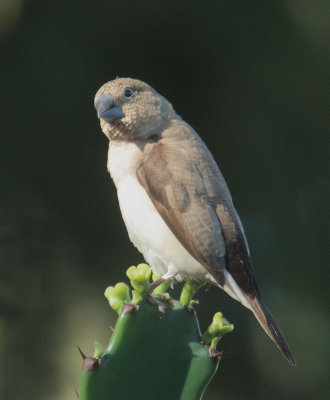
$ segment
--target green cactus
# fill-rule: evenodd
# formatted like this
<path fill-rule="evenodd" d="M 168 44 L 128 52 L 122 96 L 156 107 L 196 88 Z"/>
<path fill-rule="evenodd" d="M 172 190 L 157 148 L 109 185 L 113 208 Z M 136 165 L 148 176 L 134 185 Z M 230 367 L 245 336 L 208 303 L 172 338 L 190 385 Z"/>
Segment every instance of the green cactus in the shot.
<path fill-rule="evenodd" d="M 79 394 L 79 400 L 154 400 L 199 400 L 217 369 L 221 354 L 216 352 L 216 345 L 223 335 L 234 328 L 223 318 L 221 313 L 217 313 L 207 331 L 201 335 L 196 314 L 191 304 L 192 297 L 198 286 L 187 281 L 181 295 L 181 302 L 171 299 L 166 291 L 170 284 L 166 282 L 156 289 L 154 295 L 167 306 L 163 315 L 156 306 L 146 301 L 151 271 L 147 264 L 141 264 L 136 267 L 131 267 L 126 271 L 134 290 L 130 299 L 128 285 L 121 283 L 106 289 L 105 295 L 110 305 L 119 316 L 106 350 L 98 342 L 94 343 L 95 351 L 93 357 L 84 357 Z M 153 280 L 159 278 L 154 275 Z"/>

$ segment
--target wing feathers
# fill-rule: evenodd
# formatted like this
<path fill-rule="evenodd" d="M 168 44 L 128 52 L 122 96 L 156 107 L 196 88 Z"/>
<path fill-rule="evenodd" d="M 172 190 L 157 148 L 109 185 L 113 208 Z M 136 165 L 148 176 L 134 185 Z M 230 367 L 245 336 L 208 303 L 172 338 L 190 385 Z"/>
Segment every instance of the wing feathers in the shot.
<path fill-rule="evenodd" d="M 226 267 L 233 277 L 240 288 L 248 295 L 254 297 L 260 297 L 249 255 L 247 244 L 245 238 L 244 232 L 240 228 L 240 224 L 236 212 L 233 208 L 231 212 L 224 204 L 218 204 L 216 207 L 216 212 L 222 225 L 223 229 L 227 252 L 225 257 L 227 258 Z"/>

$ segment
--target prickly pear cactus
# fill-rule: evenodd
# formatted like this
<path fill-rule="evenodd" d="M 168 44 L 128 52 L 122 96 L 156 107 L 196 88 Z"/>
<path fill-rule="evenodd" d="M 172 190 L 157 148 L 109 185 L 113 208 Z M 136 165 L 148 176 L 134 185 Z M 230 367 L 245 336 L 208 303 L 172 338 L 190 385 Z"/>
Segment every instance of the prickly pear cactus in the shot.
<path fill-rule="evenodd" d="M 147 292 L 151 275 L 150 267 L 142 263 L 136 267 L 131 267 L 126 271 L 133 288 L 131 296 L 128 285 L 121 283 L 106 289 L 105 294 L 111 307 L 119 316 L 108 345 L 106 349 L 96 342 L 93 358 L 84 356 L 79 393 L 79 400 L 170 400 L 199 400 L 218 367 L 220 356 L 216 349 L 216 345 L 224 334 L 232 331 L 233 326 L 224 319 L 221 313 L 217 313 L 207 331 L 201 335 L 197 318 L 193 306 L 192 296 L 199 285 L 186 281 L 179 301 L 173 300 L 166 291 L 171 283 L 166 281 L 156 288 L 153 294 L 155 301 L 151 302 L 147 300 Z M 161 312 L 158 303 L 166 306 L 165 312 Z M 153 280 L 158 279 L 153 275 Z"/>

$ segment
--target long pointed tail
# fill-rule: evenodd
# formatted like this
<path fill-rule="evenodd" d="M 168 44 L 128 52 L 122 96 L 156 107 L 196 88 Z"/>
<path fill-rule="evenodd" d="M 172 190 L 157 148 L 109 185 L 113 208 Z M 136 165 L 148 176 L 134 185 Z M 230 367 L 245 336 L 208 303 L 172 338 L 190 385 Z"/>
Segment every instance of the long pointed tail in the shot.
<path fill-rule="evenodd" d="M 282 353 L 287 359 L 291 365 L 296 365 L 294 358 L 290 350 L 280 329 L 276 323 L 270 312 L 267 307 L 259 297 L 259 299 L 255 297 L 256 298 L 247 298 L 247 299 L 256 318 L 262 327 L 268 335 L 271 338 Z"/>

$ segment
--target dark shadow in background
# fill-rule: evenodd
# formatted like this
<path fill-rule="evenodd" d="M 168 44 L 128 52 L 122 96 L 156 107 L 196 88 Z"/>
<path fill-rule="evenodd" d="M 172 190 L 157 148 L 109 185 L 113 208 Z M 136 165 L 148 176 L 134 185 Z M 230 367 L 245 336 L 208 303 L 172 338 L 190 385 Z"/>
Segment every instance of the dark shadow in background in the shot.
<path fill-rule="evenodd" d="M 204 328 L 214 312 L 220 308 L 237 328 L 222 344 L 225 353 L 220 372 L 211 385 L 204 399 L 295 399 L 324 398 L 328 391 L 329 281 L 326 227 L 329 188 L 326 171 L 326 140 L 329 136 L 330 116 L 329 3 L 325 1 L 258 2 L 252 1 L 102 1 L 73 0 L 52 2 L 14 0 L 0 3 L 1 65 L 0 228 L 0 397 L 4 399 L 72 399 L 72 386 L 78 383 L 80 362 L 75 346 L 78 342 L 90 353 L 93 339 L 106 342 L 114 316 L 109 311 L 102 294 L 107 285 L 123 279 L 125 268 L 143 260 L 129 242 L 119 211 L 114 187 L 106 171 L 107 141 L 101 133 L 93 106 L 93 96 L 100 85 L 118 76 L 129 76 L 145 80 L 173 103 L 177 112 L 197 130 L 211 149 L 226 178 L 245 226 L 261 290 L 287 336 L 298 363 L 298 368 L 290 369 L 247 311 L 214 288 L 206 294 L 201 292 L 200 319 Z"/>

